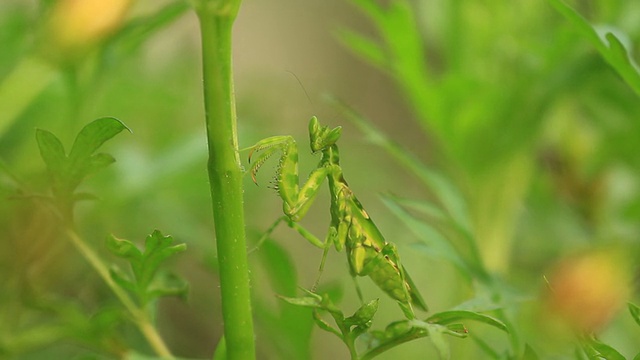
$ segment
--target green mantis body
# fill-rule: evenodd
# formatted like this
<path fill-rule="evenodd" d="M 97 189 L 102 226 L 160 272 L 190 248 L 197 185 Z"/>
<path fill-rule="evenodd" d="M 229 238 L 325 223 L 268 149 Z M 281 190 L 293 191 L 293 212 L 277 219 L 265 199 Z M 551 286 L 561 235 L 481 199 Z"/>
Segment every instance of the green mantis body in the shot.
<path fill-rule="evenodd" d="M 322 156 L 319 165 L 311 173 L 306 183 L 300 188 L 298 170 L 298 150 L 295 140 L 290 136 L 275 136 L 260 141 L 250 148 L 249 160 L 255 152 L 262 152 L 254 161 L 250 169 L 252 180 L 256 182 L 256 174 L 267 159 L 277 152 L 281 152 L 275 180 L 275 187 L 283 201 L 284 218 L 277 221 L 284 220 L 312 244 L 324 250 L 320 271 L 322 271 L 328 250 L 332 243 L 338 252 L 345 248 L 352 276 L 369 276 L 380 288 L 397 301 L 408 318 L 415 318 L 411 304 L 426 311 L 427 307 L 419 292 L 401 264 L 395 245 L 386 241 L 350 188 L 343 176 L 343 172 L 339 162 L 339 151 L 336 143 L 341 134 L 341 127 L 331 129 L 321 125 L 314 116 L 309 123 L 310 145 L 313 153 L 320 152 Z M 307 213 L 325 179 L 327 179 L 331 197 L 330 206 L 331 222 L 325 242 L 320 240 L 297 224 Z"/>

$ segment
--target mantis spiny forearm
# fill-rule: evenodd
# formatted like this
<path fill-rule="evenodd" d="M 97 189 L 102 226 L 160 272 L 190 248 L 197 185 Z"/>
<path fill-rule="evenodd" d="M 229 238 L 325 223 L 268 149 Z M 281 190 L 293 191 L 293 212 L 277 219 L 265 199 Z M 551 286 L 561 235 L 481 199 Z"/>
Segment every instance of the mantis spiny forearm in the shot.
<path fill-rule="evenodd" d="M 250 148 L 249 161 L 254 153 L 261 152 L 259 156 L 255 158 L 250 170 L 253 181 L 256 182 L 256 174 L 267 159 L 277 152 L 281 153 L 275 180 L 275 187 L 283 201 L 284 218 L 278 220 L 269 232 L 283 219 L 312 244 L 324 250 L 320 269 L 321 273 L 328 250 L 332 243 L 339 252 L 345 247 L 352 276 L 369 276 L 381 289 L 398 302 L 405 315 L 409 318 L 415 318 L 411 304 L 426 311 L 427 307 L 413 282 L 401 264 L 395 245 L 386 241 L 350 188 L 343 176 L 343 172 L 339 162 L 339 151 L 336 143 L 341 134 L 341 127 L 330 129 L 319 124 L 317 118 L 313 117 L 309 124 L 310 145 L 313 153 L 320 152 L 322 156 L 319 165 L 310 175 L 306 183 L 300 188 L 298 170 L 298 150 L 295 140 L 290 136 L 275 136 L 260 141 Z M 296 223 L 304 217 L 315 198 L 325 178 L 327 178 L 331 197 L 330 206 L 331 220 L 328 233 L 324 243 Z"/>

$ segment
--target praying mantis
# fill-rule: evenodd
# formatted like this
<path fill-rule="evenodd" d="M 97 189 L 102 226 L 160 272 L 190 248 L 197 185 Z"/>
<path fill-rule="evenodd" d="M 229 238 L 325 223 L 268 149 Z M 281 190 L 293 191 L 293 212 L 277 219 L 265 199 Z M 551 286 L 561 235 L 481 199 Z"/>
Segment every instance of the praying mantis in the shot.
<path fill-rule="evenodd" d="M 412 280 L 402 265 L 395 244 L 386 241 L 345 180 L 340 164 L 339 150 L 336 143 L 341 135 L 342 127 L 331 128 L 321 125 L 316 117 L 312 117 L 309 123 L 310 146 L 313 153 L 321 153 L 321 159 L 317 167 L 311 173 L 305 184 L 299 186 L 298 163 L 298 149 L 294 138 L 290 136 L 275 136 L 264 139 L 249 148 L 250 173 L 253 181 L 257 184 L 256 175 L 266 160 L 276 153 L 281 153 L 275 177 L 274 186 L 283 202 L 283 211 L 285 215 L 277 220 L 267 232 L 267 236 L 283 220 L 313 245 L 324 250 L 318 277 L 312 291 L 316 287 L 331 245 L 338 251 L 345 249 L 352 278 L 369 276 L 375 284 L 397 302 L 408 319 L 415 319 L 412 305 L 427 312 L 427 306 Z M 325 179 L 327 179 L 330 193 L 330 226 L 325 240 L 321 241 L 298 223 L 305 216 L 316 197 Z M 261 154 L 251 163 L 252 156 L 257 153 Z M 358 295 L 362 301 L 362 296 L 358 287 Z"/>

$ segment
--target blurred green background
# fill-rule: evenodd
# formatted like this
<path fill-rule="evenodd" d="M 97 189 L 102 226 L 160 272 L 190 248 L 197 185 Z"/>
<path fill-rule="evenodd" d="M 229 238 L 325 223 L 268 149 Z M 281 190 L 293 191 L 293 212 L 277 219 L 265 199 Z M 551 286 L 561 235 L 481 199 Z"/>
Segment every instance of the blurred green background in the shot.
<path fill-rule="evenodd" d="M 453 359 L 505 358 L 529 345 L 544 359 L 575 358 L 575 343 L 540 326 L 538 304 L 563 302 L 548 294 L 545 276 L 554 276 L 553 264 L 605 250 L 623 253 L 597 263 L 600 277 L 582 273 L 588 284 L 605 283 L 602 292 L 614 297 L 597 322 L 599 338 L 631 359 L 639 350 L 640 333 L 623 302 L 636 300 L 640 207 L 640 130 L 638 97 L 576 28 L 546 1 L 390 1 L 377 8 L 374 1 L 295 0 L 245 1 L 242 5 L 234 32 L 234 59 L 240 148 L 272 135 L 291 134 L 299 141 L 301 174 L 311 172 L 317 161 L 308 150 L 307 122 L 313 114 L 330 126 L 342 125 L 341 158 L 347 180 L 388 241 L 397 243 L 403 262 L 435 313 L 474 298 L 480 311 L 500 307 L 516 332 L 510 336 L 485 326 L 469 324 L 473 339 L 452 339 Z M 171 265 L 191 283 L 189 300 L 165 299 L 158 304 L 158 326 L 176 355 L 187 358 L 209 358 L 222 332 L 213 229 L 207 174 L 197 17 L 183 2 L 135 0 L 111 30 L 86 49 L 68 50 L 53 41 L 55 1 L 3 0 L 0 9 L 0 357 L 23 359 L 109 358 L 125 347 L 148 352 L 143 340 L 127 324 L 93 329 L 90 317 L 117 305 L 107 288 L 61 236 L 54 217 L 22 195 L 48 193 L 46 171 L 37 149 L 34 130 L 41 127 L 58 135 L 68 149 L 76 133 L 88 122 L 102 116 L 115 116 L 134 130 L 105 144 L 118 161 L 82 186 L 99 197 L 98 201 L 82 202 L 77 210 L 80 232 L 111 262 L 103 243 L 109 233 L 139 242 L 156 228 L 189 245 L 188 250 Z M 349 357 L 340 341 L 314 328 L 312 340 L 296 339 L 297 346 L 278 338 L 272 316 L 282 310 L 268 273 L 280 264 L 259 251 L 250 255 L 254 284 L 258 347 L 261 359 L 296 358 L 309 342 L 313 359 Z M 612 31 L 636 59 L 640 32 L 640 3 L 620 0 L 607 1 L 572 1 L 572 5 L 602 32 Z M 276 161 L 266 164 L 257 187 L 246 178 L 245 203 L 250 244 L 280 215 L 281 201 L 267 186 Z M 298 285 L 311 287 L 322 253 L 285 227 L 274 233 L 275 243 L 286 249 L 298 271 Z M 356 310 L 357 303 L 344 256 L 331 251 L 322 283 L 343 288 L 345 313 Z M 327 100 L 327 94 L 339 99 L 416 157 L 409 160 L 392 156 L 338 106 Z M 367 279 L 360 280 L 366 298 L 381 297 L 381 310 L 373 327 L 380 327 L 401 316 L 395 304 Z M 434 358 L 435 352 L 428 340 L 419 340 L 393 350 L 379 358 Z M 328 197 L 324 193 L 303 224 L 323 238 L 328 224 Z M 450 215 L 448 225 L 405 201 L 381 199 L 380 194 L 390 194 L 431 206 Z M 430 251 L 449 242 L 468 268 L 452 265 L 451 255 Z M 425 181 L 408 163 L 419 166 L 441 182 Z M 409 220 L 414 219 L 438 240 L 423 239 L 429 236 Z M 579 302 L 572 305 L 584 308 L 584 316 L 598 312 Z M 408 212 L 404 215 L 393 208 L 399 203 Z M 466 241 L 456 230 L 468 229 Z"/>

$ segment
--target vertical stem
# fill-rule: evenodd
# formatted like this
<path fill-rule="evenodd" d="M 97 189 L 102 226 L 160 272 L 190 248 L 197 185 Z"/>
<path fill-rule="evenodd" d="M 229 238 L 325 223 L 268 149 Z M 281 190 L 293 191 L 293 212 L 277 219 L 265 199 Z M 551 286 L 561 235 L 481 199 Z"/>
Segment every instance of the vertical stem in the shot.
<path fill-rule="evenodd" d="M 235 103 L 233 88 L 231 56 L 232 27 L 240 1 L 236 0 L 207 1 L 201 0 L 196 5 L 201 30 L 203 62 L 204 98 L 209 155 L 208 169 L 213 206 L 219 265 L 224 329 L 228 359 L 255 359 L 255 351 L 253 325 L 251 307 L 244 220 L 242 178 L 242 170 L 238 154 Z"/>

